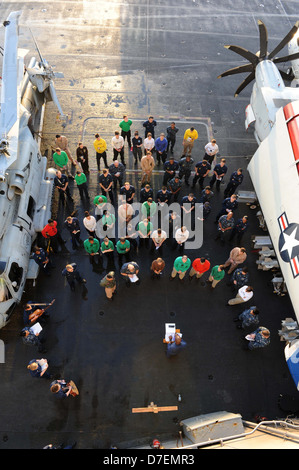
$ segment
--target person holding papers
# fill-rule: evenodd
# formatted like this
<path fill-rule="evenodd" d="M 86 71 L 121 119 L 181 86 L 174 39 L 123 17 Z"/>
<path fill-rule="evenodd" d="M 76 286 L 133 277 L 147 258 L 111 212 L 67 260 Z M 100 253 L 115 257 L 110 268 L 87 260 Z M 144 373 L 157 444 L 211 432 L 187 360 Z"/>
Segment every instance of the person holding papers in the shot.
<path fill-rule="evenodd" d="M 127 287 L 130 287 L 132 283 L 138 285 L 140 284 L 140 281 L 138 277 L 139 270 L 139 266 L 136 262 L 132 261 L 129 262 L 124 264 L 121 269 L 120 271 L 121 275 L 125 278 Z"/>

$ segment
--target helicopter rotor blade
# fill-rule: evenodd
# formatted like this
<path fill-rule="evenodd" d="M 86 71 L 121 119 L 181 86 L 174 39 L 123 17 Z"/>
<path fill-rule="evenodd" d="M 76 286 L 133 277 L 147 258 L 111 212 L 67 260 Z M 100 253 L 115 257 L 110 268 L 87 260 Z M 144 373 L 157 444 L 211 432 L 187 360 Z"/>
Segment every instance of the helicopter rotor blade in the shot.
<path fill-rule="evenodd" d="M 270 54 L 269 53 L 268 59 L 271 59 L 291 40 L 297 31 L 299 27 L 299 21 L 297 21 L 293 27 L 289 32 L 283 39 Z"/>
<path fill-rule="evenodd" d="M 295 60 L 299 58 L 299 52 L 286 56 L 274 59 L 273 60 L 274 63 L 278 63 L 290 61 Z"/>
<path fill-rule="evenodd" d="M 34 36 L 30 28 L 29 29 L 31 34 L 35 45 L 37 51 L 40 58 L 41 63 L 44 63 L 44 60 L 41 53 L 36 41 Z"/>
<path fill-rule="evenodd" d="M 267 56 L 268 40 L 268 33 L 265 24 L 260 20 L 258 20 L 258 24 L 260 36 L 260 58 L 264 58 Z"/>
<path fill-rule="evenodd" d="M 250 83 L 254 80 L 255 76 L 255 71 L 254 71 L 250 73 L 240 85 L 236 91 L 234 95 L 236 98 L 242 90 Z"/>
<path fill-rule="evenodd" d="M 246 49 L 243 48 L 239 46 L 231 45 L 225 45 L 224 47 L 227 49 L 231 50 L 236 53 L 240 55 L 246 59 L 254 65 L 257 65 L 259 59 L 258 59 L 257 55 L 254 54 Z"/>
<path fill-rule="evenodd" d="M 236 74 L 240 73 L 251 72 L 253 71 L 253 65 L 251 64 L 247 64 L 245 65 L 239 66 L 228 70 L 225 72 L 219 75 L 217 78 L 221 78 L 227 76 Z"/>

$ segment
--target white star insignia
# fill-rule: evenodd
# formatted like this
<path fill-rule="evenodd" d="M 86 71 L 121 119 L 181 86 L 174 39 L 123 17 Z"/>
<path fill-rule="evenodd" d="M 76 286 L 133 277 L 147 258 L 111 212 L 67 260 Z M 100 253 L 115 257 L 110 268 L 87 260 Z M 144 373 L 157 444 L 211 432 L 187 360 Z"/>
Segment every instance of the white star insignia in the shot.
<path fill-rule="evenodd" d="M 283 234 L 284 240 L 284 244 L 280 251 L 288 251 L 288 255 L 291 260 L 292 258 L 292 252 L 294 247 L 299 246 L 299 239 L 298 241 L 295 237 L 297 231 L 297 227 L 295 227 L 291 233 L 290 235 L 289 235 L 284 232 Z"/>

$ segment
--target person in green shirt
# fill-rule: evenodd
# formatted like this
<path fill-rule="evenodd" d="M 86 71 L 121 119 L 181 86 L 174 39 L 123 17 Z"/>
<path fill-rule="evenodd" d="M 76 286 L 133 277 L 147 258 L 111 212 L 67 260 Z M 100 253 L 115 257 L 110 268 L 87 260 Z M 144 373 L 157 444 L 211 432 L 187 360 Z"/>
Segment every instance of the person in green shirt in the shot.
<path fill-rule="evenodd" d="M 100 244 L 99 240 L 91 236 L 89 238 L 85 240 L 83 244 L 84 246 L 85 251 L 89 254 L 89 259 L 91 264 L 94 265 L 98 265 L 100 260 L 100 254 L 99 252 L 100 248 Z"/>
<path fill-rule="evenodd" d="M 214 289 L 219 282 L 224 278 L 225 274 L 224 266 L 222 265 L 215 265 L 212 269 L 208 280 L 211 284 L 211 288 L 213 288 Z"/>
<path fill-rule="evenodd" d="M 139 248 L 141 248 L 145 243 L 146 248 L 150 247 L 149 246 L 149 241 L 151 233 L 152 233 L 153 227 L 152 223 L 146 218 L 139 222 L 137 226 L 137 230 L 139 235 Z"/>
<path fill-rule="evenodd" d="M 84 199 L 84 195 L 88 200 L 90 199 L 89 197 L 87 185 L 87 179 L 84 173 L 83 173 L 79 170 L 76 171 L 75 179 L 77 186 L 79 190 L 81 200 L 82 199 Z"/>
<path fill-rule="evenodd" d="M 65 152 L 59 148 L 56 148 L 54 155 L 53 153 L 53 158 L 55 165 L 57 165 L 59 168 L 60 169 L 66 170 L 67 169 L 68 159 L 66 152 Z"/>
<path fill-rule="evenodd" d="M 125 258 L 125 262 L 129 262 L 130 261 L 129 257 L 131 256 L 129 255 L 130 249 L 130 241 L 123 237 L 121 237 L 116 244 L 116 250 L 118 255 L 118 259 L 119 267 L 121 268 L 124 263 L 123 262 L 123 255 Z"/>
<path fill-rule="evenodd" d="M 131 142 L 131 133 L 130 128 L 132 124 L 132 121 L 128 119 L 128 116 L 124 114 L 123 119 L 118 126 L 122 129 L 121 134 L 124 140 L 127 138 L 128 145 L 131 151 L 133 150 Z"/>
<path fill-rule="evenodd" d="M 114 243 L 106 236 L 101 244 L 101 250 L 102 254 L 104 254 L 107 259 L 107 265 L 106 269 L 115 269 L 114 258 Z"/>
<path fill-rule="evenodd" d="M 108 238 L 114 243 L 115 243 L 115 232 L 114 228 L 115 224 L 115 215 L 106 210 L 103 211 L 103 216 L 101 220 L 103 225 L 103 230 L 108 233 L 107 234 Z"/>
<path fill-rule="evenodd" d="M 143 203 L 142 206 L 141 210 L 143 217 L 145 217 L 149 218 L 155 214 L 157 209 L 157 204 L 153 200 L 152 198 L 148 198 L 148 200 Z"/>
<path fill-rule="evenodd" d="M 103 195 L 99 195 L 94 198 L 93 202 L 95 205 L 96 206 L 95 211 L 96 220 L 98 221 L 103 215 L 104 209 L 107 203 L 107 197 Z"/>
<path fill-rule="evenodd" d="M 173 269 L 169 279 L 172 281 L 177 276 L 175 275 L 179 274 L 179 278 L 182 283 L 187 271 L 188 271 L 191 265 L 191 261 L 188 257 L 187 255 L 182 255 L 184 256 L 177 257 L 174 262 Z"/>

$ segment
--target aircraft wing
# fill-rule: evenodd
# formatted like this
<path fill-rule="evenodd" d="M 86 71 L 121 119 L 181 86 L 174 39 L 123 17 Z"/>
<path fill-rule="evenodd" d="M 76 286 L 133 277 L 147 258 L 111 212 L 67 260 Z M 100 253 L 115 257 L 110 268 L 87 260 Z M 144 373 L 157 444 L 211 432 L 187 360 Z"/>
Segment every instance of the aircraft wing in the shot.
<path fill-rule="evenodd" d="M 267 226 L 278 261 L 284 278 L 297 320 L 299 322 L 299 192 L 299 101 L 294 101 L 279 109 L 276 115 L 276 121 L 268 137 L 262 142 L 249 163 L 248 168 Z"/>

